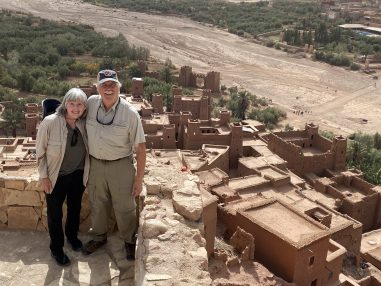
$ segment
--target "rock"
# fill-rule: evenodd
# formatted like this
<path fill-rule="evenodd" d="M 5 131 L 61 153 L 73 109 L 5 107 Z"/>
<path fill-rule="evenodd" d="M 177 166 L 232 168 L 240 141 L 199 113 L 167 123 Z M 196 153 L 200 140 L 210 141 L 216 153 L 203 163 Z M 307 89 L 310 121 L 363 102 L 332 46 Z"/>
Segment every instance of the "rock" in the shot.
<path fill-rule="evenodd" d="M 195 251 L 188 251 L 188 252 L 191 256 L 194 259 L 192 260 L 196 267 L 197 265 L 199 269 L 207 271 L 208 269 L 208 261 L 206 249 L 204 247 L 200 247 Z"/>
<path fill-rule="evenodd" d="M 6 213 L 6 208 L 2 208 L 4 209 L 0 209 L 0 222 L 6 224 L 8 220 L 7 211 Z"/>
<path fill-rule="evenodd" d="M 39 193 L 34 191 L 27 191 L 29 192 L 4 188 L 0 188 L 0 207 L 3 206 L 17 205 L 24 206 L 42 206 L 42 202 L 41 202 Z"/>
<path fill-rule="evenodd" d="M 146 280 L 149 281 L 160 281 L 167 280 L 172 278 L 172 276 L 165 274 L 159 274 L 147 273 L 145 276 Z"/>
<path fill-rule="evenodd" d="M 37 227 L 37 223 L 38 225 L 39 218 L 33 207 L 9 207 L 7 211 L 8 215 L 8 228 L 35 230 Z"/>
<path fill-rule="evenodd" d="M 158 236 L 158 240 L 162 241 L 166 241 L 171 239 L 171 237 L 172 237 L 177 234 L 176 233 L 175 231 L 168 230 L 170 231 L 168 231 L 165 233 Z"/>
<path fill-rule="evenodd" d="M 38 191 L 43 193 L 43 191 L 41 187 L 38 179 L 33 179 L 35 180 L 31 180 L 27 185 L 26 184 L 25 191 Z"/>
<path fill-rule="evenodd" d="M 221 250 L 215 250 L 213 255 L 216 260 L 220 260 L 221 261 L 226 262 L 228 258 L 228 256 L 226 252 Z"/>
<path fill-rule="evenodd" d="M 162 220 L 154 219 L 148 219 L 150 220 L 146 220 L 143 225 L 143 237 L 146 238 L 152 238 L 156 237 L 161 234 L 165 233 L 168 229 L 168 226 L 161 221 Z"/>
<path fill-rule="evenodd" d="M 39 221 L 36 229 L 38 231 L 42 231 L 43 232 L 47 231 L 47 229 L 42 222 L 43 221 Z"/>
<path fill-rule="evenodd" d="M 189 181 L 185 181 L 187 182 L 184 187 L 180 189 L 173 192 L 173 197 L 172 199 L 175 210 L 186 218 L 190 220 L 195 221 L 199 220 L 202 214 L 202 201 L 200 192 L 197 187 L 196 183 Z"/>
<path fill-rule="evenodd" d="M 172 214 L 172 217 L 173 219 L 183 223 L 184 221 L 184 217 L 177 213 L 173 213 L 175 214 Z"/>
<path fill-rule="evenodd" d="M 160 203 L 161 201 L 158 197 L 154 196 L 156 197 L 149 196 L 151 197 L 146 197 L 144 201 L 144 205 L 146 206 L 147 205 L 155 205 Z"/>
<path fill-rule="evenodd" d="M 146 220 L 151 219 L 155 219 L 157 216 L 158 215 L 154 212 L 148 212 L 144 214 L 144 219 Z"/>
<path fill-rule="evenodd" d="M 149 272 L 152 268 L 152 270 L 155 269 L 156 266 L 159 265 L 164 264 L 162 263 L 166 261 L 161 258 L 163 257 L 153 256 L 155 255 L 150 255 L 147 257 L 146 266 L 146 270 Z"/>
<path fill-rule="evenodd" d="M 193 238 L 196 243 L 201 247 L 205 247 L 206 245 L 206 240 L 201 236 L 202 235 L 198 232 L 194 234 L 192 238 Z"/>
<path fill-rule="evenodd" d="M 9 177 L 4 179 L 4 187 L 8 189 L 13 189 L 23 191 L 28 183 L 28 182 L 26 179 L 22 178 L 13 177 Z"/>
<path fill-rule="evenodd" d="M 241 256 L 241 260 L 242 262 L 246 261 L 253 260 L 254 256 L 253 252 L 252 252 L 250 247 L 248 246 L 246 246 L 246 247 L 242 252 Z"/>
<path fill-rule="evenodd" d="M 255 244 L 254 243 L 254 237 L 249 233 L 239 227 L 238 226 L 235 232 L 232 236 L 230 240 L 230 244 L 240 252 L 245 257 L 241 258 L 245 261 L 254 259 Z"/>
<path fill-rule="evenodd" d="M 227 266 L 231 267 L 232 266 L 238 265 L 239 264 L 239 260 L 238 257 L 235 256 L 230 258 L 227 260 Z"/>
<path fill-rule="evenodd" d="M 146 185 L 147 194 L 150 195 L 156 194 L 160 193 L 161 188 L 160 186 L 160 182 L 154 178 L 152 177 L 147 177 L 144 179 L 145 187 Z"/>

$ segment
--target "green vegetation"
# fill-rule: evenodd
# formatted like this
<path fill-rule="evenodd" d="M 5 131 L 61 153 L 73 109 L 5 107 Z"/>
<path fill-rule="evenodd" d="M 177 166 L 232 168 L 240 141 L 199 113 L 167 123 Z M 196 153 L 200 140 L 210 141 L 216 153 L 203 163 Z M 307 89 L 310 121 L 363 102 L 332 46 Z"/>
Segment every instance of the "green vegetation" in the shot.
<path fill-rule="evenodd" d="M 285 118 L 287 114 L 283 111 L 278 108 L 274 107 L 268 107 L 264 109 L 253 109 L 250 113 L 248 117 L 251 119 L 253 119 L 264 123 L 268 129 L 272 130 L 282 118 Z"/>
<path fill-rule="evenodd" d="M 229 100 L 224 99 L 224 97 L 220 97 L 218 101 L 214 106 L 213 114 L 216 118 L 218 115 L 218 111 L 225 107 L 230 110 L 232 115 L 231 118 L 232 122 L 236 122 L 242 120 L 249 119 L 253 119 L 265 123 L 266 127 L 270 129 L 273 129 L 281 119 L 286 117 L 286 113 L 283 111 L 275 107 L 269 107 L 266 99 L 258 97 L 245 90 L 239 92 L 236 86 L 228 88 L 229 94 Z"/>
<path fill-rule="evenodd" d="M 11 135 L 16 138 L 17 132 L 16 132 L 17 128 L 22 128 L 23 124 L 24 116 L 23 112 L 25 108 L 25 103 L 34 103 L 38 101 L 36 97 L 31 96 L 24 98 L 18 98 L 14 92 L 8 88 L 2 87 L 0 84 L 0 102 L 6 102 L 6 108 L 2 115 L 3 121 L 0 122 L 0 127 L 6 136 Z"/>
<path fill-rule="evenodd" d="M 163 95 L 164 105 L 166 107 L 166 111 L 170 111 L 171 110 L 172 100 L 172 85 L 171 83 L 167 83 L 153 78 L 145 77 L 143 78 L 144 94 L 144 98 L 151 102 L 152 98 L 152 95 L 156 93 Z"/>
<path fill-rule="evenodd" d="M 364 174 L 364 179 L 373 184 L 380 185 L 381 183 L 381 135 L 378 133 L 371 135 L 359 133 L 355 133 L 349 137 L 347 156 L 347 165 L 350 167 L 354 167 L 360 169 Z"/>
<path fill-rule="evenodd" d="M 349 30 L 340 29 L 337 25 L 357 21 L 344 12 L 340 19 L 330 20 L 321 6 L 316 2 L 307 2 L 295 0 L 289 1 L 282 0 L 270 2 L 265 1 L 254 3 L 232 3 L 216 0 L 162 0 L 158 1 L 146 0 L 86 0 L 87 2 L 121 8 L 126 8 L 133 11 L 152 13 L 174 14 L 188 17 L 193 20 L 210 24 L 222 29 L 226 29 L 230 32 L 245 37 L 256 36 L 261 33 L 284 30 L 284 39 L 288 44 L 301 47 L 307 44 L 313 44 L 318 50 L 315 56 L 316 60 L 323 61 L 333 65 L 350 67 L 354 71 L 360 67 L 352 62 L 361 57 L 364 61 L 370 54 L 381 54 L 381 39 L 376 37 L 368 37 Z M 264 41 L 266 46 L 280 48 L 273 36 Z"/>
<path fill-rule="evenodd" d="M 102 4 L 119 8 L 126 8 L 132 11 L 145 12 L 159 12 L 165 14 L 175 14 L 185 16 L 195 21 L 211 24 L 223 29 L 228 29 L 229 32 L 242 36 L 246 34 L 254 36 L 261 33 L 281 29 L 284 25 L 288 25 L 292 24 L 299 19 L 309 19 L 320 12 L 321 8 L 317 3 L 297 1 L 274 1 L 270 6 L 268 2 L 248 3 L 242 2 L 237 4 L 223 1 L 207 0 L 162 0 L 158 1 L 146 0 L 85 0 L 94 4 Z"/>
<path fill-rule="evenodd" d="M 65 81 L 68 76 L 77 76 L 83 73 L 94 75 L 101 68 L 122 69 L 132 61 L 138 59 L 147 59 L 149 55 L 149 50 L 129 45 L 127 41 L 122 35 L 112 38 L 108 38 L 96 32 L 90 26 L 78 25 L 67 23 L 58 23 L 23 14 L 16 14 L 12 12 L 0 11 L 0 85 L 22 91 L 53 96 L 63 96 L 71 86 L 70 82 Z"/>
<path fill-rule="evenodd" d="M 330 140 L 332 140 L 334 136 L 334 134 L 332 132 L 324 130 L 320 131 L 319 129 L 319 134 L 324 137 Z"/>

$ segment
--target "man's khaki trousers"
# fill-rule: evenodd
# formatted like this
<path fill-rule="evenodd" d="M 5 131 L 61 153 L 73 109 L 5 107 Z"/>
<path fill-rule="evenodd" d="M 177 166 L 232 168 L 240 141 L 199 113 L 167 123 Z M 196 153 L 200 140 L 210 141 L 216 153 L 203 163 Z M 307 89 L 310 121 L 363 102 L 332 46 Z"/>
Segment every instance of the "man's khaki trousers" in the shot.
<path fill-rule="evenodd" d="M 107 238 L 108 225 L 111 208 L 113 207 L 120 236 L 126 243 L 135 243 L 135 236 L 137 224 L 136 213 L 136 205 L 135 200 L 132 195 L 132 188 L 136 171 L 131 156 L 114 161 L 99 160 L 91 156 L 89 180 L 87 185 L 91 205 L 91 216 L 92 228 L 91 232 L 94 236 L 94 240 L 100 241 Z"/>

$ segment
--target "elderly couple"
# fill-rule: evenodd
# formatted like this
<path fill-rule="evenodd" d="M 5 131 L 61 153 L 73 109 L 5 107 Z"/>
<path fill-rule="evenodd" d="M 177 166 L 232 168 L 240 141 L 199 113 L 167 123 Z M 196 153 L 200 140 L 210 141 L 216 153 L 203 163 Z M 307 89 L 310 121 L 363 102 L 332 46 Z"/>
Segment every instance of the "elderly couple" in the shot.
<path fill-rule="evenodd" d="M 57 109 L 55 113 L 46 117 L 39 126 L 36 145 L 36 149 L 41 187 L 46 194 L 47 212 L 51 255 L 60 266 L 66 266 L 70 264 L 70 260 L 63 251 L 64 241 L 64 234 L 62 226 L 62 208 L 66 197 L 67 203 L 67 217 L 65 227 L 65 234 L 68 242 L 74 251 L 81 251 L 86 255 L 91 254 L 107 242 L 108 223 L 111 207 L 114 208 L 117 224 L 121 238 L 125 241 L 126 256 L 127 260 L 135 260 L 136 209 L 135 199 L 141 192 L 146 159 L 145 140 L 144 133 L 139 115 L 127 102 L 119 97 L 120 85 L 116 72 L 111 70 L 103 70 L 98 73 L 97 87 L 99 95 L 93 95 L 88 99 L 82 90 L 75 88 L 70 89 L 64 97 L 62 103 Z M 91 205 L 92 240 L 83 245 L 78 238 L 78 231 L 80 218 L 81 200 L 86 185 L 87 187 Z M 133 152 L 134 148 L 136 152 L 136 170 L 133 163 Z"/>

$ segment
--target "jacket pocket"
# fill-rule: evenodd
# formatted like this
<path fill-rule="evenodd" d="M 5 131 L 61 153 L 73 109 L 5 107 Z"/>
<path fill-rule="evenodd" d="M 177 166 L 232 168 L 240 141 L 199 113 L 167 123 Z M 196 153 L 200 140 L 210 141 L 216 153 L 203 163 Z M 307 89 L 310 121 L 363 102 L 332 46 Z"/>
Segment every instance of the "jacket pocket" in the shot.
<path fill-rule="evenodd" d="M 50 140 L 48 142 L 46 153 L 48 158 L 51 157 L 59 157 L 61 152 L 61 147 L 62 143 L 60 141 L 56 141 Z"/>

